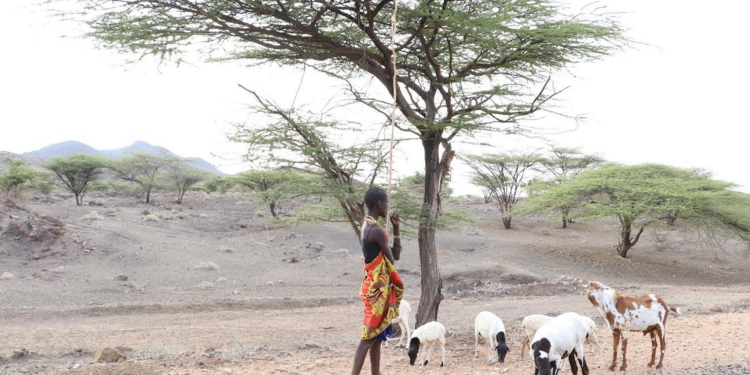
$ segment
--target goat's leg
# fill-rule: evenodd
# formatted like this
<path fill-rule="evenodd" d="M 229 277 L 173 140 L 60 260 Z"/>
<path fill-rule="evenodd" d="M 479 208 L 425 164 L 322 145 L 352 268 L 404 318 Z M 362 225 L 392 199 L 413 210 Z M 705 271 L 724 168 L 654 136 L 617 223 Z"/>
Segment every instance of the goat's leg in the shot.
<path fill-rule="evenodd" d="M 442 355 L 441 362 L 441 366 L 439 367 L 443 367 L 445 364 L 445 356 L 446 352 L 445 347 L 445 340 L 443 339 L 439 340 L 439 341 L 441 348 Z"/>
<path fill-rule="evenodd" d="M 665 352 L 665 331 L 663 327 L 659 326 L 658 328 L 657 326 L 657 334 L 659 335 L 661 352 L 660 353 L 660 358 L 659 362 L 656 367 L 657 369 L 661 369 L 663 364 L 663 359 Z"/>
<path fill-rule="evenodd" d="M 475 359 L 478 358 L 478 340 L 479 334 L 477 330 L 475 328 Z"/>
<path fill-rule="evenodd" d="M 568 359 L 570 364 L 570 368 L 573 375 L 577 375 L 578 370 L 576 362 L 576 358 L 575 351 L 568 356 Z M 561 361 L 561 369 L 564 362 L 565 361 Z"/>
<path fill-rule="evenodd" d="M 581 366 L 582 370 L 582 375 L 589 375 L 589 370 L 585 357 L 579 359 L 579 362 Z"/>
<path fill-rule="evenodd" d="M 493 356 L 493 349 L 492 351 L 493 345 L 493 339 L 492 335 L 488 335 L 487 344 L 489 345 L 487 346 L 488 360 L 492 363 L 494 363 Z"/>
<path fill-rule="evenodd" d="M 622 338 L 622 364 L 620 368 L 620 371 L 626 371 L 627 367 L 627 359 L 626 357 L 627 353 L 628 335 L 627 331 L 623 331 L 621 334 Z"/>
<path fill-rule="evenodd" d="M 617 361 L 618 343 L 619 345 L 620 335 L 619 329 L 615 331 L 613 331 L 613 358 L 611 366 L 609 368 L 610 371 L 614 371 L 616 366 Z"/>
<path fill-rule="evenodd" d="M 426 366 L 428 364 L 431 353 L 434 347 L 434 343 L 433 343 L 428 350 L 426 359 L 425 360 L 423 364 L 423 366 Z"/>
<path fill-rule="evenodd" d="M 652 367 L 655 363 L 655 358 L 657 347 L 657 341 L 656 336 L 654 331 L 653 330 L 649 332 L 650 334 L 651 341 L 652 345 L 652 356 L 650 362 L 648 363 L 648 367 Z"/>
<path fill-rule="evenodd" d="M 405 333 L 405 328 L 403 320 L 401 320 L 397 323 L 399 323 L 399 328 L 401 332 L 399 340 L 397 344 L 396 343 L 396 348 L 401 347 L 402 343 Z"/>

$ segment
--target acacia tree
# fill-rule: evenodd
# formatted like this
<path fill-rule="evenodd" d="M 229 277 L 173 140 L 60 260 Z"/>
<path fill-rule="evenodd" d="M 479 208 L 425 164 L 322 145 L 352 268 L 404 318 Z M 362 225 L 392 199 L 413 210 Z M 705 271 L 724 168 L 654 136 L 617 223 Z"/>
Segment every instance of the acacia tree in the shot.
<path fill-rule="evenodd" d="M 279 201 L 284 198 L 290 198 L 300 194 L 294 185 L 307 183 L 301 175 L 289 171 L 279 170 L 256 170 L 241 173 L 234 177 L 234 181 L 250 190 L 255 196 L 268 206 L 268 208 L 273 217 L 278 217 L 276 210 L 276 206 Z"/>
<path fill-rule="evenodd" d="M 292 66 L 307 66 L 348 81 L 368 77 L 380 83 L 380 90 L 359 89 L 350 84 L 352 98 L 379 110 L 385 116 L 389 116 L 384 103 L 389 96 L 395 96 L 400 117 L 398 128 L 417 136 L 424 150 L 424 171 L 423 216 L 419 230 L 421 293 L 417 325 L 436 319 L 442 295 L 433 223 L 440 213 L 440 190 L 455 153 L 451 144 L 460 133 L 470 135 L 485 131 L 523 133 L 529 130 L 517 124 L 518 120 L 542 110 L 558 93 L 550 83 L 550 74 L 579 62 L 597 59 L 612 52 L 623 40 L 620 25 L 598 9 L 571 13 L 552 0 L 516 0 L 499 2 L 495 0 L 417 0 L 399 4 L 394 57 L 387 44 L 391 37 L 390 16 L 394 9 L 393 0 L 312 0 L 308 2 L 260 0 L 67 0 L 83 4 L 83 17 L 92 30 L 89 34 L 103 47 L 179 60 L 182 52 L 199 43 L 211 51 L 228 50 L 233 51 L 214 60 L 236 59 L 264 63 L 271 62 Z M 398 75 L 390 63 L 398 60 Z"/>
<path fill-rule="evenodd" d="M 637 244 L 645 228 L 663 219 L 667 213 L 678 211 L 684 222 L 702 227 L 708 231 L 723 231 L 736 235 L 747 244 L 750 239 L 750 198 L 740 193 L 730 190 L 735 185 L 711 179 L 706 173 L 656 164 L 646 164 L 633 166 L 612 165 L 586 172 L 562 184 L 530 197 L 523 211 L 530 212 L 558 210 L 562 207 L 577 207 L 579 217 L 584 221 L 613 215 L 621 223 L 617 251 L 619 257 L 626 258 L 630 249 Z"/>
<path fill-rule="evenodd" d="M 183 161 L 179 161 L 168 166 L 165 176 L 168 182 L 177 192 L 178 196 L 176 200 L 176 204 L 181 204 L 183 200 L 185 193 L 193 186 L 204 180 L 207 176 L 206 172 L 190 166 Z"/>
<path fill-rule="evenodd" d="M 511 229 L 513 211 L 530 179 L 527 173 L 533 170 L 542 160 L 536 153 L 517 154 L 471 155 L 463 159 L 472 170 L 471 177 L 472 183 L 487 191 L 492 201 L 502 214 L 503 225 L 505 229 Z"/>
<path fill-rule="evenodd" d="M 600 165 L 606 161 L 597 155 L 591 155 L 585 154 L 578 148 L 567 148 L 552 145 L 548 151 L 548 155 L 544 158 L 540 160 L 540 165 L 543 169 L 551 177 L 546 181 L 539 181 L 545 183 L 550 183 L 554 185 L 562 184 L 589 169 Z M 567 224 L 572 222 L 570 215 L 570 211 L 572 207 L 561 207 L 563 228 L 567 228 Z"/>
<path fill-rule="evenodd" d="M 245 156 L 246 160 L 265 165 L 271 164 L 284 168 L 291 168 L 301 172 L 319 177 L 316 181 L 311 180 L 304 184 L 297 184 L 291 188 L 298 197 L 302 195 L 324 197 L 323 204 L 307 207 L 300 217 L 324 221 L 339 221 L 343 213 L 344 221 L 348 222 L 356 238 L 360 241 L 360 233 L 365 213 L 364 192 L 371 187 L 382 173 L 386 160 L 383 143 L 375 140 L 367 140 L 361 143 L 352 145 L 343 145 L 336 141 L 343 134 L 362 125 L 352 122 L 343 123 L 332 119 L 324 113 L 316 115 L 298 110 L 286 110 L 270 100 L 262 98 L 255 92 L 246 89 L 252 96 L 256 102 L 251 109 L 268 117 L 268 122 L 251 126 L 243 124 L 237 125 L 230 140 L 248 144 L 248 152 Z"/>
<path fill-rule="evenodd" d="M 19 194 L 22 186 L 28 182 L 32 181 L 38 177 L 37 171 L 33 168 L 28 166 L 25 160 L 8 156 L 4 158 L 2 163 L 6 170 L 0 176 L 0 190 L 1 190 L 8 194 Z"/>
<path fill-rule="evenodd" d="M 60 158 L 52 158 L 46 163 L 45 167 L 55 173 L 61 182 L 61 186 L 74 194 L 78 206 L 82 205 L 84 197 L 88 187 L 89 182 L 94 181 L 102 172 L 107 165 L 108 161 L 104 158 L 99 156 L 82 154 L 78 154 Z"/>
<path fill-rule="evenodd" d="M 146 198 L 145 202 L 150 204 L 150 196 L 153 189 L 159 185 L 160 173 L 170 166 L 180 161 L 179 159 L 166 153 L 161 154 L 141 153 L 134 153 L 129 156 L 114 161 L 110 163 L 109 168 L 114 171 L 116 178 L 139 185 L 144 191 Z"/>

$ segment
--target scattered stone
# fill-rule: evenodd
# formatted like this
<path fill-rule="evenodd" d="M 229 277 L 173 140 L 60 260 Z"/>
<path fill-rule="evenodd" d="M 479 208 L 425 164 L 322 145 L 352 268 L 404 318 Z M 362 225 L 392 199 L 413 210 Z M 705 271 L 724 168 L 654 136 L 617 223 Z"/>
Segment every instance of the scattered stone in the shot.
<path fill-rule="evenodd" d="M 128 282 L 124 284 L 123 285 L 129 288 L 124 292 L 127 293 L 142 293 L 146 291 L 146 285 L 148 285 L 144 283 L 132 282 Z"/>
<path fill-rule="evenodd" d="M 29 351 L 27 349 L 23 348 L 19 350 L 14 350 L 12 357 L 12 358 L 17 359 L 21 358 L 26 357 L 29 355 Z"/>
<path fill-rule="evenodd" d="M 121 353 L 115 349 L 109 348 L 105 348 L 96 353 L 94 360 L 95 363 L 111 363 L 122 362 L 126 360 L 126 357 Z"/>
<path fill-rule="evenodd" d="M 225 253 L 232 253 L 236 250 L 234 248 L 226 246 L 221 246 L 220 248 L 220 252 Z"/>
<path fill-rule="evenodd" d="M 212 271 L 219 270 L 219 266 L 212 262 L 202 262 L 194 266 L 194 269 L 196 269 L 208 271 Z"/>
<path fill-rule="evenodd" d="M 116 281 L 128 281 L 128 276 L 124 274 L 120 274 L 113 279 Z"/>
<path fill-rule="evenodd" d="M 150 215 L 147 215 L 142 218 L 142 221 L 147 222 L 159 222 L 160 220 L 157 216 L 149 214 Z"/>
<path fill-rule="evenodd" d="M 145 210 L 141 212 L 143 213 L 142 214 L 145 216 L 152 214 L 149 212 L 151 211 Z"/>
<path fill-rule="evenodd" d="M 104 218 L 100 215 L 99 215 L 98 211 L 92 211 L 80 217 L 80 220 L 85 221 L 92 221 L 101 220 Z"/>
<path fill-rule="evenodd" d="M 232 373 L 232 369 L 230 368 L 224 368 L 222 372 L 225 373 L 230 374 Z"/>
<path fill-rule="evenodd" d="M 348 249 L 344 248 L 340 248 L 331 251 L 332 254 L 342 257 L 351 257 L 351 255 Z"/>
<path fill-rule="evenodd" d="M 104 206 L 104 202 L 96 201 L 88 201 L 88 206 L 93 206 L 102 207 Z"/>
<path fill-rule="evenodd" d="M 303 350 L 318 349 L 322 349 L 322 346 L 314 342 L 309 341 L 311 342 L 306 342 L 306 343 L 298 347 L 299 349 Z"/>
<path fill-rule="evenodd" d="M 81 365 L 77 363 L 75 364 L 70 368 L 74 370 L 80 368 L 81 366 Z"/>
<path fill-rule="evenodd" d="M 7 280 L 15 278 L 13 277 L 15 276 L 11 273 L 7 272 L 3 272 L 1 276 L 0 275 L 0 280 Z"/>
<path fill-rule="evenodd" d="M 203 218 L 207 218 L 210 217 L 206 214 L 200 214 L 199 217 Z"/>
<path fill-rule="evenodd" d="M 197 287 L 204 290 L 206 289 L 210 289 L 214 287 L 214 284 L 210 282 L 206 281 L 202 281 Z"/>
<path fill-rule="evenodd" d="M 321 252 L 325 247 L 325 245 L 321 242 L 315 242 L 314 244 L 310 242 L 307 242 L 306 247 L 306 248 L 311 249 L 316 252 Z"/>

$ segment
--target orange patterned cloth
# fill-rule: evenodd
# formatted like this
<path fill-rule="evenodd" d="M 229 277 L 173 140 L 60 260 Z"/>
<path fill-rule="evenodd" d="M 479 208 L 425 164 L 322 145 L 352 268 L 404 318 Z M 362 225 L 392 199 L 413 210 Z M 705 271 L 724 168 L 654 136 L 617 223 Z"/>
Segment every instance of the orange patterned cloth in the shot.
<path fill-rule="evenodd" d="M 361 338 L 363 340 L 369 340 L 378 336 L 390 326 L 393 319 L 399 316 L 399 305 L 403 295 L 404 289 L 402 281 L 395 268 L 385 255 L 381 252 L 376 259 L 364 266 L 364 279 L 361 286 L 360 296 L 365 306 L 364 321 Z"/>

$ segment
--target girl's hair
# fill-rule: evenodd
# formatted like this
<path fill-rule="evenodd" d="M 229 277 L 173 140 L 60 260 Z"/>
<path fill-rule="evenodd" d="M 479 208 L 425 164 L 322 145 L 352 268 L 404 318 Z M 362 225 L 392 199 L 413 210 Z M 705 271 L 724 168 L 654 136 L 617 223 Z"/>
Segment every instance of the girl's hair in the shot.
<path fill-rule="evenodd" d="M 376 206 L 379 201 L 387 202 L 388 196 L 386 192 L 382 189 L 378 187 L 371 187 L 365 194 L 365 198 L 364 198 L 366 206 L 370 209 Z"/>

